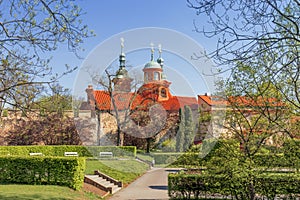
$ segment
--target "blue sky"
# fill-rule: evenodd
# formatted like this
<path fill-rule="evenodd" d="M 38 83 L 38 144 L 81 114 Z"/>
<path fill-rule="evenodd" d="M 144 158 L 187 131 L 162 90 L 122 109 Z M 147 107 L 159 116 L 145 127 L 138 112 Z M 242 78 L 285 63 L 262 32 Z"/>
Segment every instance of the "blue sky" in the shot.
<path fill-rule="evenodd" d="M 200 28 L 205 27 L 208 19 L 199 18 L 196 14 L 196 11 L 189 8 L 184 0 L 76 0 L 79 5 L 86 13 L 82 18 L 84 23 L 88 25 L 89 29 L 94 30 L 97 36 L 85 40 L 83 46 L 85 51 L 80 54 L 83 58 L 87 58 L 95 48 L 113 36 L 132 29 L 147 27 L 156 27 L 173 30 L 184 34 L 192 39 L 209 52 L 215 49 L 215 41 L 204 37 L 203 35 L 195 32 L 194 27 L 193 20 L 195 20 Z M 53 53 L 53 59 L 51 63 L 56 71 L 62 71 L 65 64 L 81 67 L 85 59 L 78 59 L 73 53 L 66 51 L 65 45 Z M 186 79 L 197 79 L 192 77 L 193 72 L 187 70 L 185 74 L 175 67 L 179 65 L 183 66 L 185 61 L 178 59 L 174 59 L 166 53 L 163 55 L 170 59 L 164 61 L 169 65 L 172 72 L 173 68 L 178 74 Z M 76 78 L 78 73 L 81 73 L 79 69 L 63 78 L 60 83 L 67 88 L 73 88 L 73 85 L 78 81 Z M 132 64 L 141 65 L 150 57 L 150 53 L 143 51 L 146 60 L 135 63 L 133 56 L 128 58 Z M 180 91 L 175 91 L 181 95 L 188 95 L 183 87 Z M 196 93 L 211 92 L 195 87 Z M 119 50 L 120 46 L 119 45 L 110 47 Z M 196 85 L 197 80 L 189 84 Z M 172 77 L 167 75 L 169 79 L 176 78 L 176 76 Z M 164 48 L 163 38 L 160 42 Z M 127 43 L 125 37 L 125 52 Z M 141 52 L 135 55 L 141 57 Z M 170 80 L 173 84 L 177 80 Z M 98 58 L 101 59 L 101 54 Z M 118 54 L 115 58 L 118 59 Z"/>

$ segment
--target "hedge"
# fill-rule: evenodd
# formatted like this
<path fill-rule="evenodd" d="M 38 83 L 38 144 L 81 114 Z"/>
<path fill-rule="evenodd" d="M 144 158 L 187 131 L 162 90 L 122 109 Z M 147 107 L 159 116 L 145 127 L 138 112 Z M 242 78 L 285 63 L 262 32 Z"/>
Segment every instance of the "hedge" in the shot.
<path fill-rule="evenodd" d="M 137 150 L 135 146 L 87 146 L 85 147 L 94 157 L 98 157 L 100 152 L 112 152 L 113 154 L 113 156 L 120 157 L 128 156 L 131 157 L 136 157 Z"/>
<path fill-rule="evenodd" d="M 184 154 L 182 153 L 151 153 L 150 155 L 154 158 L 155 162 L 155 164 L 170 164 L 174 162 L 182 155 Z"/>
<path fill-rule="evenodd" d="M 195 199 L 212 197 L 216 194 L 221 195 L 225 198 L 229 196 L 237 196 L 241 197 L 243 194 L 242 200 L 246 195 L 248 187 L 246 182 L 240 181 L 234 183 L 228 180 L 228 178 L 221 174 L 220 175 L 198 174 L 190 174 L 180 173 L 178 174 L 168 174 L 168 192 L 171 199 Z M 286 173 L 282 174 L 280 173 L 276 174 L 272 173 L 265 173 L 255 177 L 254 186 L 256 194 L 262 195 L 268 198 L 272 198 L 279 195 L 287 197 L 291 197 L 294 195 L 300 194 L 300 175 L 296 173 Z"/>
<path fill-rule="evenodd" d="M 0 183 L 8 184 L 15 183 L 21 184 L 52 185 L 58 185 L 67 186 L 76 190 L 80 190 L 83 185 L 85 165 L 85 159 L 76 157 L 51 157 L 37 156 L 31 157 L 9 156 L 0 156 Z"/>
<path fill-rule="evenodd" d="M 108 151 L 113 152 L 114 156 L 120 157 L 121 156 L 130 156 L 135 157 L 136 155 L 136 147 L 132 146 L 81 146 L 69 145 L 47 146 L 37 146 L 33 145 L 31 146 L 0 146 L 0 156 L 8 155 L 21 156 L 28 156 L 30 152 L 31 153 L 42 153 L 46 156 L 64 156 L 64 152 L 77 152 L 80 158 L 81 157 L 86 157 L 99 156 L 99 152 L 104 151 Z"/>

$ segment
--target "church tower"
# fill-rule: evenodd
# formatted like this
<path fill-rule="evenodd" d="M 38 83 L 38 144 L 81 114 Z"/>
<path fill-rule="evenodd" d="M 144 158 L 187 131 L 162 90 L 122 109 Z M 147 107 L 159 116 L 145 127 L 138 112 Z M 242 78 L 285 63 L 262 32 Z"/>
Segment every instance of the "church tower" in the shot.
<path fill-rule="evenodd" d="M 125 64 L 126 59 L 125 57 L 125 53 L 123 52 L 124 46 L 124 40 L 125 39 L 121 38 L 121 52 L 119 56 L 119 63 L 120 63 L 118 71 L 116 73 L 116 77 L 112 80 L 114 84 L 114 91 L 119 92 L 130 92 L 131 90 L 131 83 L 133 79 L 130 78 L 126 69 Z"/>
<path fill-rule="evenodd" d="M 163 69 L 164 61 L 161 55 L 162 52 L 161 45 L 159 45 L 159 57 L 156 62 L 155 60 L 154 62 L 154 48 L 152 42 L 151 45 L 151 58 L 150 62 L 146 63 L 143 69 L 144 75 L 144 83 L 142 87 L 141 87 L 139 91 L 144 94 L 142 95 L 145 96 L 151 96 L 150 98 L 154 99 L 157 101 L 161 101 L 168 100 L 170 96 L 169 88 L 170 82 L 166 80 L 166 76 L 164 74 Z"/>

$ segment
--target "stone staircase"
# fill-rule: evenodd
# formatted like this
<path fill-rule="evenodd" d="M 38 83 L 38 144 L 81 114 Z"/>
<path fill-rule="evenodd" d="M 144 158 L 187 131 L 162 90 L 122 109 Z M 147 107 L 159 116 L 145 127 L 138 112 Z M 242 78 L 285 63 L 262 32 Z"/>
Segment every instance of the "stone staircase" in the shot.
<path fill-rule="evenodd" d="M 113 194 L 120 190 L 123 187 L 122 182 L 116 180 L 98 171 L 94 171 L 94 175 L 85 175 L 84 180 L 85 183 L 92 185 L 108 193 Z"/>

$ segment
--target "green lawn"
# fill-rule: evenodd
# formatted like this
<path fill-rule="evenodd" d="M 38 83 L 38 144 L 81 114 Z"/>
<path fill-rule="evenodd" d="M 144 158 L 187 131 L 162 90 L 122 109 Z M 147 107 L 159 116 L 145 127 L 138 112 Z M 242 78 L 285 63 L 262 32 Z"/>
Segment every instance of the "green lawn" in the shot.
<path fill-rule="evenodd" d="M 135 160 L 130 159 L 128 160 L 87 160 L 86 163 L 86 169 L 85 174 L 93 174 L 94 170 L 98 170 L 106 174 L 111 177 L 123 182 L 124 184 L 128 184 L 144 173 L 150 168 L 147 164 L 139 162 Z"/>
<path fill-rule="evenodd" d="M 58 186 L 38 185 L 15 185 L 12 184 L 8 185 L 0 185 L 0 199 L 11 200 L 37 200 L 35 199 L 44 200 L 92 200 L 101 199 L 95 195 L 94 194 L 81 191 L 75 191 L 67 187 Z"/>
<path fill-rule="evenodd" d="M 0 185 L 0 199 L 13 200 L 33 200 L 37 199 L 42 200 L 89 200 L 102 199 L 94 194 L 88 192 L 80 191 L 75 191 L 67 187 L 44 185 L 20 185 L 8 184 L 6 185 Z M 127 160 L 86 160 L 86 169 L 85 174 L 93 174 L 94 170 L 99 170 L 104 173 L 118 180 L 122 181 L 125 185 L 128 184 L 144 173 L 149 169 L 149 166 L 145 164 L 132 159 Z"/>

